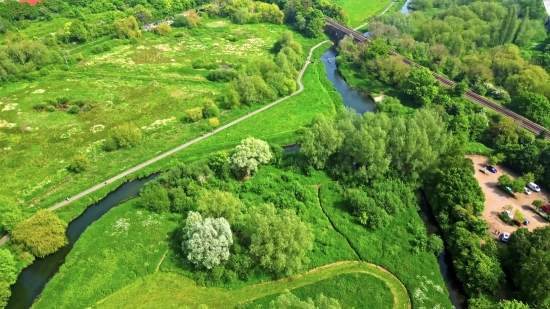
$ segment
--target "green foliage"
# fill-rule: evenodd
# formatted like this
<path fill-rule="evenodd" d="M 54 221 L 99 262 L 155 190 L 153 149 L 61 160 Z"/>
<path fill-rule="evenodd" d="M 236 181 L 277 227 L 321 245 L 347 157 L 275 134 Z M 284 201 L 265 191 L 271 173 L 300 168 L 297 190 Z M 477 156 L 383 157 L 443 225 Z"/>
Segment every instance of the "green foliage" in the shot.
<path fill-rule="evenodd" d="M 219 110 L 215 103 L 211 100 L 210 99 L 206 99 L 204 102 L 204 104 L 202 110 L 202 114 L 204 118 L 211 118 L 215 117 L 219 115 Z"/>
<path fill-rule="evenodd" d="M 174 21 L 173 26 L 175 27 L 179 27 L 194 28 L 200 25 L 201 25 L 201 20 L 195 10 L 190 10 L 186 12 L 186 16 L 178 15 L 174 18 Z"/>
<path fill-rule="evenodd" d="M 163 36 L 167 35 L 172 32 L 172 30 L 171 26 L 167 23 L 163 22 L 164 23 L 160 23 L 154 30 L 155 33 L 161 36 Z"/>
<path fill-rule="evenodd" d="M 226 179 L 229 177 L 230 171 L 228 160 L 228 155 L 225 151 L 221 151 L 214 154 L 212 154 L 209 158 L 209 160 L 208 165 L 213 172 L 221 179 Z"/>
<path fill-rule="evenodd" d="M 523 115 L 532 120 L 536 122 L 547 126 L 550 125 L 550 101 L 544 95 L 536 93 L 530 92 L 522 92 L 517 96 L 513 98 L 512 102 L 512 106 L 519 112 Z"/>
<path fill-rule="evenodd" d="M 227 192 L 216 190 L 211 191 L 204 191 L 197 199 L 196 203 L 198 207 L 198 212 L 200 212 L 202 216 L 207 217 L 217 218 L 224 217 L 230 224 L 234 224 L 238 219 L 239 221 L 243 208 L 243 203 L 229 192 Z"/>
<path fill-rule="evenodd" d="M 142 137 L 141 130 L 137 127 L 131 124 L 124 124 L 113 128 L 110 135 L 105 142 L 105 150 L 110 151 L 115 150 L 121 148 L 130 148 L 135 146 L 141 141 Z"/>
<path fill-rule="evenodd" d="M 90 168 L 90 163 L 89 159 L 85 156 L 80 154 L 77 154 L 71 158 L 71 160 L 67 168 L 71 171 L 75 173 L 80 173 L 85 171 Z"/>
<path fill-rule="evenodd" d="M 532 203 L 533 206 L 537 208 L 538 208 L 543 205 L 544 205 L 544 201 L 540 200 L 534 200 Z"/>
<path fill-rule="evenodd" d="M 65 234 L 65 230 L 67 226 L 66 222 L 65 222 L 60 219 L 52 212 L 48 210 L 41 210 L 28 220 L 20 222 L 12 232 L 12 240 L 15 244 L 20 245 L 26 250 L 38 257 L 44 257 L 55 252 L 60 248 L 64 246 L 69 242 Z"/>
<path fill-rule="evenodd" d="M 402 91 L 407 94 L 411 96 L 420 106 L 425 106 L 430 105 L 437 95 L 439 91 L 439 86 L 433 75 L 431 73 L 428 68 L 416 68 L 410 72 L 409 76 L 403 86 Z"/>
<path fill-rule="evenodd" d="M 250 137 L 241 141 L 240 145 L 237 146 L 234 154 L 229 159 L 231 169 L 237 173 L 244 173 L 245 176 L 250 175 L 256 172 L 261 164 L 265 164 L 270 161 L 272 156 L 268 144 L 264 141 Z"/>
<path fill-rule="evenodd" d="M 443 241 L 438 235 L 434 234 L 433 234 L 429 236 L 427 244 L 427 251 L 432 252 L 433 252 L 435 256 L 439 256 L 443 251 L 444 249 L 444 245 Z"/>
<path fill-rule="evenodd" d="M 16 282 L 17 278 L 16 266 L 16 262 L 13 255 L 9 250 L 5 249 L 0 249 L 0 283 L 6 283 L 10 285 Z"/>
<path fill-rule="evenodd" d="M 8 305 L 7 304 L 10 298 L 11 294 L 10 284 L 9 283 L 0 281 L 0 308 L 3 308 Z"/>
<path fill-rule="evenodd" d="M 24 217 L 20 207 L 13 207 L 7 211 L 2 214 L 2 227 L 9 232 L 12 232 L 18 224 L 24 220 Z"/>
<path fill-rule="evenodd" d="M 321 169 L 325 167 L 329 158 L 341 147 L 344 137 L 342 132 L 338 130 L 334 121 L 322 115 L 317 115 L 313 120 L 312 126 L 306 130 L 302 138 L 300 152 L 306 155 L 315 167 Z"/>
<path fill-rule="evenodd" d="M 508 187 L 512 187 L 513 183 L 513 182 L 509 175 L 508 174 L 504 174 L 500 176 L 499 175 L 498 181 L 498 185 L 504 188 Z"/>
<path fill-rule="evenodd" d="M 260 266 L 274 273 L 288 275 L 295 274 L 307 266 L 309 260 L 306 256 L 307 252 L 311 250 L 313 246 L 313 235 L 307 223 L 302 222 L 298 216 L 292 211 L 287 209 L 277 211 L 275 207 L 271 205 L 264 205 L 252 209 L 249 221 L 247 224 L 247 234 L 250 239 L 250 254 Z"/>
<path fill-rule="evenodd" d="M 209 218 L 203 219 L 199 213 L 195 212 L 189 212 L 183 232 L 183 239 L 182 248 L 188 260 L 192 263 L 199 267 L 203 267 L 210 269 L 220 264 L 222 260 L 227 260 L 230 254 L 229 249 L 233 242 L 232 234 L 229 223 L 223 218 Z"/>
<path fill-rule="evenodd" d="M 195 108 L 194 108 L 186 110 L 186 113 L 188 117 L 192 122 L 196 122 L 202 119 L 203 119 L 203 108 L 201 107 L 197 107 Z"/>
<path fill-rule="evenodd" d="M 169 211 L 171 206 L 171 202 L 168 195 L 168 191 L 161 185 L 157 182 L 148 182 L 140 191 L 140 198 L 142 207 L 154 212 L 161 213 Z"/>
<path fill-rule="evenodd" d="M 130 17 L 118 19 L 114 21 L 114 26 L 117 34 L 120 39 L 125 39 L 140 38 L 142 35 L 138 24 L 134 16 L 130 16 Z"/>
<path fill-rule="evenodd" d="M 502 153 L 496 153 L 496 154 L 489 156 L 489 163 L 493 165 L 497 165 L 503 162 L 506 158 L 504 154 Z"/>

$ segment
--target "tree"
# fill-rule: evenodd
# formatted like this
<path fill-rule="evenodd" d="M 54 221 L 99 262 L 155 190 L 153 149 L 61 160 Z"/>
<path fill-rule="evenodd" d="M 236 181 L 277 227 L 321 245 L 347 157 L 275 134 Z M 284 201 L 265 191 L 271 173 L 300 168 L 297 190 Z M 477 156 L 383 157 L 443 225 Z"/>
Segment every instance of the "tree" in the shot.
<path fill-rule="evenodd" d="M 458 97 L 462 97 L 467 91 L 468 90 L 468 86 L 467 82 L 463 80 L 462 82 L 456 83 L 453 89 L 453 94 Z"/>
<path fill-rule="evenodd" d="M 288 309 L 338 309 L 342 308 L 338 301 L 338 300 L 324 296 L 324 295 L 320 293 L 314 301 L 310 298 L 304 301 L 300 300 L 297 296 L 293 295 L 290 291 L 286 290 L 283 294 L 279 295 L 275 300 L 271 301 L 269 305 L 269 309 L 279 309 L 283 308 Z"/>
<path fill-rule="evenodd" d="M 507 187 L 511 187 L 513 182 L 512 180 L 508 174 L 502 174 L 498 179 L 498 185 L 505 188 Z"/>
<path fill-rule="evenodd" d="M 530 92 L 522 92 L 512 100 L 512 104 L 517 111 L 524 115 L 528 118 L 538 123 L 541 123 L 545 120 L 550 120 L 550 102 L 544 95 L 536 93 Z"/>
<path fill-rule="evenodd" d="M 403 86 L 403 92 L 413 97 L 416 102 L 422 106 L 426 106 L 431 104 L 432 100 L 436 97 L 439 91 L 439 87 L 437 82 L 434 77 L 428 69 L 423 67 L 421 68 L 416 68 L 411 71 L 407 80 Z"/>
<path fill-rule="evenodd" d="M 89 159 L 85 156 L 81 154 L 76 154 L 78 155 L 73 156 L 67 168 L 71 171 L 75 173 L 80 173 L 86 170 L 90 167 L 90 163 Z"/>
<path fill-rule="evenodd" d="M 65 230 L 67 226 L 66 222 L 58 218 L 52 211 L 46 210 L 41 210 L 28 220 L 20 222 L 12 232 L 12 239 L 16 244 L 20 245 L 34 255 L 41 258 L 55 252 L 60 248 L 64 246 L 69 242 L 65 234 Z"/>
<path fill-rule="evenodd" d="M 323 115 L 315 115 L 312 126 L 305 131 L 302 140 L 300 152 L 306 155 L 314 166 L 319 169 L 324 168 L 330 156 L 334 154 L 340 147 L 343 141 L 343 135 L 336 129 L 334 122 L 330 119 Z"/>
<path fill-rule="evenodd" d="M 198 198 L 196 202 L 199 211 L 203 216 L 216 218 L 223 217 L 232 225 L 236 222 L 243 209 L 243 203 L 231 193 L 217 190 L 212 191 L 204 191 Z"/>
<path fill-rule="evenodd" d="M 70 39 L 73 41 L 80 42 L 84 42 L 86 41 L 88 36 L 88 32 L 83 23 L 79 20 L 76 20 L 71 22 L 69 27 L 69 31 L 68 31 Z"/>
<path fill-rule="evenodd" d="M 114 23 L 115 29 L 119 38 L 121 39 L 125 39 L 140 38 L 142 35 L 135 17 L 131 16 L 129 17 L 115 20 Z"/>
<path fill-rule="evenodd" d="M 257 263 L 264 268 L 277 274 L 288 275 L 296 273 L 305 267 L 308 262 L 306 255 L 313 247 L 313 234 L 307 224 L 301 221 L 299 217 L 290 209 L 277 210 L 273 205 L 263 205 L 252 210 L 249 221 L 247 225 L 248 230 L 247 234 L 250 239 L 250 253 Z"/>
<path fill-rule="evenodd" d="M 247 175 L 250 175 L 256 172 L 259 168 L 260 164 L 265 164 L 269 162 L 272 156 L 268 144 L 264 141 L 250 137 L 241 141 L 241 144 L 236 147 L 236 151 L 229 159 L 230 166 L 234 171 L 243 172 Z"/>
<path fill-rule="evenodd" d="M 186 113 L 189 118 L 192 122 L 196 122 L 202 119 L 203 119 L 203 108 L 201 107 L 195 107 L 197 108 L 188 109 L 187 108 Z"/>
<path fill-rule="evenodd" d="M 171 211 L 170 210 L 171 203 L 168 195 L 168 191 L 158 182 L 147 182 L 144 186 L 140 191 L 140 195 L 141 203 L 142 207 L 155 212 L 160 213 Z"/>
<path fill-rule="evenodd" d="M 150 11 L 141 5 L 138 5 L 134 7 L 135 11 L 134 15 L 137 20 L 143 25 L 146 25 L 152 22 L 152 15 Z"/>
<path fill-rule="evenodd" d="M 122 124 L 112 129 L 111 134 L 105 142 L 105 147 L 107 151 L 114 150 L 120 148 L 130 148 L 135 146 L 141 141 L 142 137 L 141 130 L 137 127 L 131 124 Z"/>
<path fill-rule="evenodd" d="M 188 260 L 192 263 L 199 267 L 203 267 L 207 269 L 211 269 L 220 264 L 222 260 L 227 260 L 230 254 L 229 249 L 233 243 L 232 232 L 229 224 L 225 218 L 209 218 L 203 219 L 199 212 L 188 212 L 186 224 L 183 230 L 183 237 L 182 248 Z"/>
<path fill-rule="evenodd" d="M 210 156 L 209 160 L 208 165 L 212 171 L 216 174 L 216 176 L 222 179 L 227 179 L 229 176 L 230 168 L 228 162 L 228 155 L 225 151 L 220 151 Z"/>
<path fill-rule="evenodd" d="M 359 189 L 350 189 L 348 193 L 348 201 L 357 216 L 361 218 L 361 223 L 373 229 L 382 228 L 386 227 L 391 221 L 391 217 L 382 206 L 377 204 L 375 200 L 367 195 L 363 190 Z"/>
<path fill-rule="evenodd" d="M 15 259 L 10 251 L 6 249 L 0 249 L 0 282 L 5 282 L 11 285 L 16 282 L 17 278 L 17 272 Z"/>
<path fill-rule="evenodd" d="M 171 27 L 168 23 L 164 22 L 162 23 L 160 23 L 155 29 L 154 27 L 154 32 L 159 35 L 164 36 L 172 32 L 172 28 Z"/>
<path fill-rule="evenodd" d="M 0 308 L 4 308 L 6 306 L 11 295 L 10 283 L 0 281 Z"/>
<path fill-rule="evenodd" d="M 529 309 L 530 307 L 526 304 L 522 303 L 521 301 L 515 300 L 506 300 L 498 303 L 495 309 Z"/>
<path fill-rule="evenodd" d="M 218 118 L 214 117 L 209 119 L 209 123 L 212 128 L 214 128 L 218 127 L 220 123 L 219 122 Z"/>
<path fill-rule="evenodd" d="M 24 217 L 22 212 L 20 208 L 18 207 L 13 207 L 6 212 L 2 214 L 2 224 L 3 228 L 9 232 L 12 232 L 18 224 L 24 220 Z"/>
<path fill-rule="evenodd" d="M 516 209 L 514 213 L 514 219 L 520 223 L 523 223 L 525 220 L 525 218 L 522 212 L 520 211 L 522 210 Z"/>
<path fill-rule="evenodd" d="M 433 234 L 429 236 L 427 244 L 427 251 L 430 252 L 434 253 L 435 257 L 439 256 L 444 249 L 444 245 L 443 241 L 438 235 L 434 234 Z"/>

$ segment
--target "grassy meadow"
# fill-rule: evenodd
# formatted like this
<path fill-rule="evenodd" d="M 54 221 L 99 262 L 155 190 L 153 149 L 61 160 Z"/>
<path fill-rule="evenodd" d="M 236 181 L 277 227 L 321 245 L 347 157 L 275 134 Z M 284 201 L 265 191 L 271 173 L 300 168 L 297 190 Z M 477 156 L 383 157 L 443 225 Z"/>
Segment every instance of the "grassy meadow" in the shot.
<path fill-rule="evenodd" d="M 337 4 L 347 11 L 349 18 L 349 25 L 353 27 L 357 27 L 371 17 L 381 12 L 391 4 L 392 0 L 367 0 L 369 1 L 361 0 L 332 0 L 330 1 Z"/>
<path fill-rule="evenodd" d="M 191 30 L 176 29 L 170 36 L 162 37 L 149 33 L 135 45 L 125 45 L 123 41 L 113 40 L 114 49 L 96 56 L 91 53 L 94 43 L 77 49 L 84 60 L 67 71 L 56 71 L 33 82 L 13 83 L 0 87 L 0 159 L 2 163 L 0 198 L 0 212 L 19 203 L 30 213 L 49 206 L 161 153 L 177 146 L 210 130 L 206 120 L 190 125 L 185 120 L 185 109 L 201 106 L 205 97 L 218 101 L 226 85 L 205 80 L 209 70 L 193 68 L 193 62 L 200 61 L 210 64 L 235 66 L 256 57 L 271 57 L 270 50 L 277 39 L 288 27 L 268 24 L 236 25 L 224 20 L 210 20 L 202 27 Z M 133 123 L 142 129 L 144 139 L 138 147 L 107 153 L 102 150 L 102 143 L 111 128 L 121 123 Z M 70 114 L 61 108 L 51 112 L 34 110 L 36 104 L 61 97 L 74 101 L 82 101 L 92 109 L 78 114 Z M 66 168 L 71 156 L 81 153 L 92 161 L 91 169 L 81 174 L 71 174 Z M 218 117 L 222 125 L 262 106 L 259 104 L 224 112 Z M 274 128 L 266 128 L 277 135 L 297 130 L 297 126 L 285 126 L 286 132 L 281 132 Z M 304 50 L 308 50 L 315 42 L 295 35 L 303 44 Z M 299 125 L 307 123 L 311 119 L 304 119 Z"/>

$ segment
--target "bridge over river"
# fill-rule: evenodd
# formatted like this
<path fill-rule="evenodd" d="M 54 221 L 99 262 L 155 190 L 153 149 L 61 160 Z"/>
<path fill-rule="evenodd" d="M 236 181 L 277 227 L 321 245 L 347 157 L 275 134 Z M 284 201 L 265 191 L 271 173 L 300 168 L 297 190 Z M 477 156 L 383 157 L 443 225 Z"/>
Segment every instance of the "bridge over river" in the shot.
<path fill-rule="evenodd" d="M 464 96 L 469 100 L 492 110 L 502 115 L 512 118 L 520 126 L 537 135 L 544 131 L 548 131 L 547 129 L 529 120 L 524 117 L 513 112 L 484 97 L 477 94 L 470 90 L 468 90 Z M 371 40 L 362 34 L 343 25 L 325 16 L 325 20 L 328 25 L 328 32 L 332 33 L 340 40 L 347 36 L 351 36 L 356 42 L 368 42 Z M 450 87 L 455 86 L 454 82 L 436 73 L 432 72 L 432 74 L 443 86 Z M 420 68 L 420 65 L 402 56 L 403 63 Z M 390 49 L 389 53 L 391 56 L 402 57 L 396 53 Z M 545 137 L 550 140 L 550 136 Z"/>

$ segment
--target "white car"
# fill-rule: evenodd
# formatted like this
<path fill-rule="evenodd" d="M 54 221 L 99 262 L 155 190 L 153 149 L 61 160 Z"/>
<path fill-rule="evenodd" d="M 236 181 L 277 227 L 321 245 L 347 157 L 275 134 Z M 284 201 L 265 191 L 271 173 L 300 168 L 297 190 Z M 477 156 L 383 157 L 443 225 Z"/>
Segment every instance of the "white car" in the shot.
<path fill-rule="evenodd" d="M 506 232 L 504 232 L 500 235 L 502 235 L 501 238 L 502 241 L 504 242 L 508 242 L 508 241 L 510 237 L 510 233 Z"/>
<path fill-rule="evenodd" d="M 531 193 L 531 192 L 527 187 L 523 188 L 525 189 L 525 194 L 530 195 Z"/>
<path fill-rule="evenodd" d="M 504 211 L 503 213 L 507 215 L 512 221 L 513 219 L 513 215 L 510 210 L 504 210 Z"/>
<path fill-rule="evenodd" d="M 536 184 L 532 182 L 528 184 L 528 187 L 532 190 L 536 192 L 540 192 L 541 191 L 540 187 Z"/>

